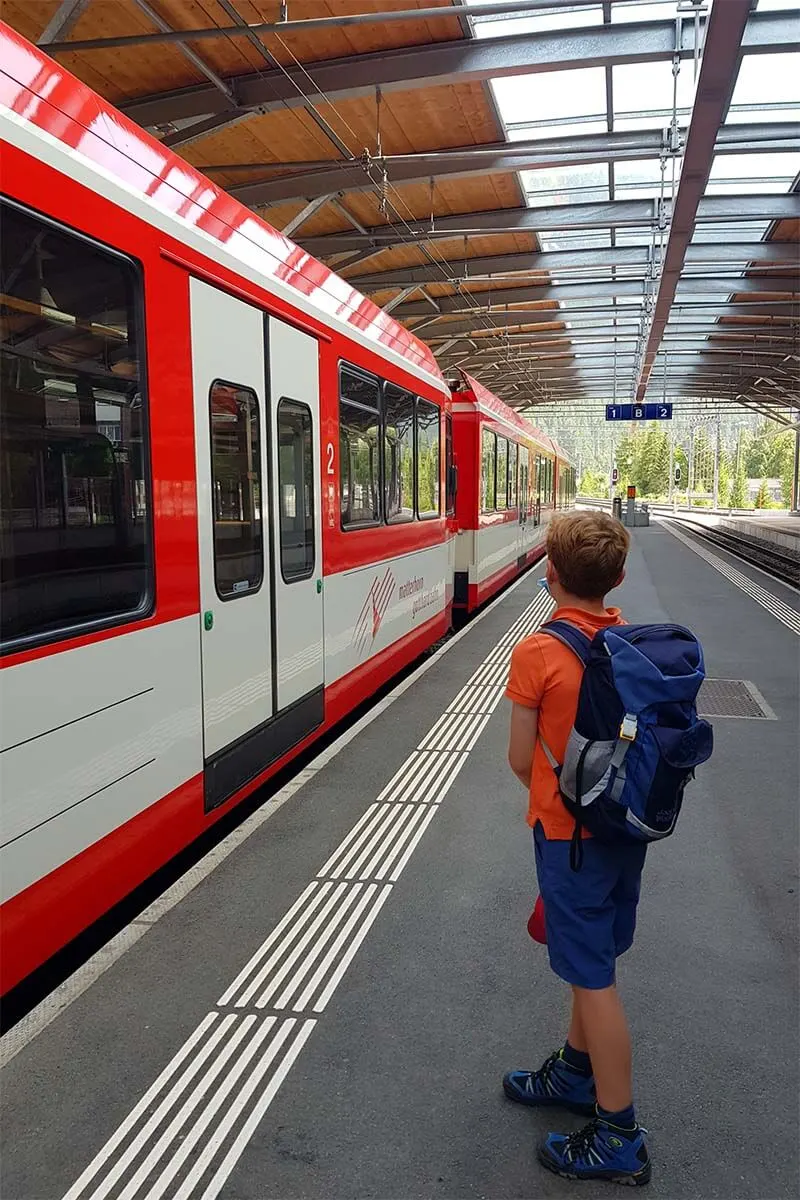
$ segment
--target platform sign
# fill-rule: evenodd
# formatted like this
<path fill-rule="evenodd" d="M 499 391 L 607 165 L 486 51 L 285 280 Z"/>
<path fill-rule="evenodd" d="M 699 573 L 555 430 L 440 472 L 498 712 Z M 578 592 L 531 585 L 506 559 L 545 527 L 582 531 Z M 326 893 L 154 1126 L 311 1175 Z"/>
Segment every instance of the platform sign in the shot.
<path fill-rule="evenodd" d="M 647 403 L 640 404 L 607 405 L 605 411 L 607 421 L 666 420 L 671 420 L 673 415 L 673 403 Z"/>

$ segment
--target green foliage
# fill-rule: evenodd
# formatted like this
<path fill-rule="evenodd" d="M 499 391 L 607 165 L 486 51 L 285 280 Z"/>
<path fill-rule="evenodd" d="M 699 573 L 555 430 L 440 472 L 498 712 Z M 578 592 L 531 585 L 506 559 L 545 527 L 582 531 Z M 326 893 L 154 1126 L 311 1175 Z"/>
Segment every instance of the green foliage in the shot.
<path fill-rule="evenodd" d="M 579 490 L 580 494 L 590 497 L 597 498 L 607 498 L 609 493 L 609 482 L 608 477 L 604 472 L 587 470 L 583 474 L 580 481 Z"/>
<path fill-rule="evenodd" d="M 792 486 L 794 467 L 795 439 L 794 431 L 788 430 L 776 434 L 774 422 L 764 420 L 755 437 L 748 440 L 745 461 L 746 473 L 751 478 L 779 478 L 781 482 L 781 497 L 784 505 L 790 508 L 792 499 Z"/>
<path fill-rule="evenodd" d="M 755 509 L 766 509 L 772 507 L 772 502 L 770 497 L 766 477 L 762 479 L 758 492 L 755 499 Z"/>
<path fill-rule="evenodd" d="M 720 456 L 719 473 L 719 504 L 724 507 L 730 505 L 730 499 L 733 483 L 733 463 L 731 457 L 725 450 L 721 450 Z"/>
<path fill-rule="evenodd" d="M 745 458 L 743 453 L 738 453 L 737 462 L 735 466 L 729 496 L 727 503 L 734 508 L 744 508 L 748 506 L 748 498 L 747 477 L 745 467 Z"/>

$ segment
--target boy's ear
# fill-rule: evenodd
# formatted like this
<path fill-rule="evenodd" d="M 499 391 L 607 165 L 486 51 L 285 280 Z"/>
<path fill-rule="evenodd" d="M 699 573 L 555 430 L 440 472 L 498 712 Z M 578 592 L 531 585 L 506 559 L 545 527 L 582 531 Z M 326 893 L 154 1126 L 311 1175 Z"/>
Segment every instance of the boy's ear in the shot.
<path fill-rule="evenodd" d="M 625 577 L 625 570 L 623 569 L 620 574 L 616 581 L 613 585 L 613 588 L 620 586 L 623 581 Z"/>
<path fill-rule="evenodd" d="M 548 584 L 552 585 L 553 583 L 558 584 L 560 582 L 556 571 L 550 559 L 548 558 L 546 568 L 546 577 Z"/>

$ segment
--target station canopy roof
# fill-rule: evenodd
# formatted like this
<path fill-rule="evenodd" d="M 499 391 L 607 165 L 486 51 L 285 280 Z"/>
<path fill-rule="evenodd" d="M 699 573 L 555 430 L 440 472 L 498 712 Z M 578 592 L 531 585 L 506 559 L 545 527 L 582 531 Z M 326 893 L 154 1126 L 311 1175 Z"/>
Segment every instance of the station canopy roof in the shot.
<path fill-rule="evenodd" d="M 4 0 L 3 19 L 270 222 L 331 266 L 430 343 L 446 375 L 461 366 L 516 408 L 701 397 L 724 407 L 740 405 L 790 424 L 797 420 L 800 310 L 800 0 L 286 0 Z"/>

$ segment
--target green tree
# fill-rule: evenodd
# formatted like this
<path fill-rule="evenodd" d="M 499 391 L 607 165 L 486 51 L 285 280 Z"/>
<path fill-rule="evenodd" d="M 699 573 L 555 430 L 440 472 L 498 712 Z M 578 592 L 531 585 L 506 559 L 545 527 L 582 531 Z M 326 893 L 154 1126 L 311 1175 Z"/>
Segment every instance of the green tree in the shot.
<path fill-rule="evenodd" d="M 734 480 L 733 467 L 733 463 L 729 454 L 723 449 L 720 454 L 719 471 L 719 502 L 720 506 L 728 506 L 731 502 L 730 497 Z"/>
<path fill-rule="evenodd" d="M 755 436 L 747 441 L 745 467 L 748 478 L 766 477 L 769 475 L 769 462 L 772 449 L 770 435 L 771 422 L 765 421 L 761 426 Z"/>
<path fill-rule="evenodd" d="M 609 480 L 607 475 L 600 471 L 586 470 L 583 474 L 580 481 L 579 490 L 581 494 L 588 497 L 603 498 L 607 498 L 609 491 Z"/>
<path fill-rule="evenodd" d="M 795 443 L 795 431 L 787 430 L 769 438 L 768 451 L 766 457 L 766 473 L 768 477 L 781 479 L 781 495 L 782 503 L 787 507 L 791 507 L 794 469 Z"/>
<path fill-rule="evenodd" d="M 694 469 L 693 478 L 693 489 L 694 493 L 709 492 L 713 486 L 713 453 L 705 426 L 700 425 L 696 430 L 694 435 L 693 454 Z"/>
<path fill-rule="evenodd" d="M 766 509 L 772 507 L 766 477 L 762 479 L 758 492 L 755 499 L 755 509 Z"/>

